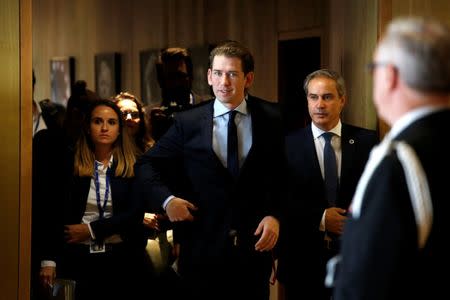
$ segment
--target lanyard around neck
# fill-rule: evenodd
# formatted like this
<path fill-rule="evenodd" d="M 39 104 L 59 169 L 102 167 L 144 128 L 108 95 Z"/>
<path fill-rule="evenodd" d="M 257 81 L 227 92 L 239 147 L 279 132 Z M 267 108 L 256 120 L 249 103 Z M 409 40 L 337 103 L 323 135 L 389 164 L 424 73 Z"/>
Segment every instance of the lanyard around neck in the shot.
<path fill-rule="evenodd" d="M 99 218 L 101 219 L 103 218 L 107 203 L 109 195 L 110 180 L 109 179 L 109 166 L 106 172 L 106 176 L 105 181 L 106 184 L 105 189 L 105 193 L 103 203 L 103 205 L 101 204 L 100 189 L 99 175 L 98 170 L 99 164 L 96 160 L 95 163 L 95 180 L 96 196 L 96 200 L 99 213 Z"/>

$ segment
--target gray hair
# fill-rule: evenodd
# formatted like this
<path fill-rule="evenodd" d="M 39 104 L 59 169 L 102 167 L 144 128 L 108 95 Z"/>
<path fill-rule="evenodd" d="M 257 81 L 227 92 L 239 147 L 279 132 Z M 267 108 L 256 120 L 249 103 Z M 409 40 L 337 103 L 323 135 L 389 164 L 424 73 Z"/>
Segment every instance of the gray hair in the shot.
<path fill-rule="evenodd" d="M 346 90 L 344 78 L 338 73 L 334 71 L 327 69 L 321 69 L 311 73 L 305 78 L 303 86 L 306 95 L 308 95 L 308 86 L 310 81 L 315 78 L 322 77 L 328 78 L 334 80 L 336 84 L 336 87 L 339 97 L 346 95 Z"/>
<path fill-rule="evenodd" d="M 391 22 L 385 35 L 378 46 L 378 53 L 377 57 L 379 61 L 393 64 L 397 69 L 402 80 L 410 87 L 419 91 L 426 92 L 431 92 L 446 93 L 450 92 L 450 35 L 449 28 L 445 25 L 434 20 L 415 17 L 400 18 Z"/>

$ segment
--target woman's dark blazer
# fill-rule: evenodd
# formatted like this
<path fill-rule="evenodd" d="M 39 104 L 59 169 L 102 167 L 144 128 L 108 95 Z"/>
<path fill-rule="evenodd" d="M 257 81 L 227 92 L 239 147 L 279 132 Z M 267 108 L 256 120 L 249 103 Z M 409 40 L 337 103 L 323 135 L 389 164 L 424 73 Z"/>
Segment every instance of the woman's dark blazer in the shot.
<path fill-rule="evenodd" d="M 46 244 L 46 250 L 43 259 L 51 260 L 55 260 L 60 253 L 65 244 L 63 233 L 64 229 L 64 225 L 76 224 L 80 224 L 86 208 L 88 194 L 90 187 L 91 177 L 81 177 L 73 175 L 73 151 L 68 150 L 58 172 L 59 176 L 56 176 L 54 189 L 48 194 L 52 199 L 53 207 L 49 208 L 52 212 L 52 217 L 48 224 L 47 229 L 49 233 Z M 133 244 L 141 247 L 145 247 L 146 240 L 143 232 L 142 222 L 143 218 L 143 207 L 139 198 L 135 196 L 134 178 L 128 178 L 118 177 L 114 174 L 116 166 L 115 161 L 109 171 L 112 203 L 113 207 L 113 215 L 110 217 L 94 221 L 90 223 L 92 229 L 95 235 L 96 239 L 103 239 L 114 234 L 119 234 L 124 242 Z"/>

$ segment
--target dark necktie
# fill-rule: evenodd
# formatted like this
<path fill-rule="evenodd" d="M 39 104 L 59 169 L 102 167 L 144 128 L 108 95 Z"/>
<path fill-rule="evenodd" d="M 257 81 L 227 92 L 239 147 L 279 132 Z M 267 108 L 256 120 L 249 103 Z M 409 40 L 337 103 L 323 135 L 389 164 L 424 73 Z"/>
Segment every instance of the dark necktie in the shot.
<path fill-rule="evenodd" d="M 321 135 L 325 138 L 324 155 L 324 168 L 326 192 L 327 199 L 330 206 L 336 206 L 336 202 L 337 194 L 338 183 L 337 166 L 335 153 L 333 148 L 331 144 L 331 140 L 334 133 L 326 132 Z"/>
<path fill-rule="evenodd" d="M 229 171 L 234 178 L 237 178 L 239 173 L 239 168 L 238 147 L 237 128 L 234 120 L 237 113 L 238 112 L 234 110 L 229 113 L 228 129 L 227 154 L 227 167 Z"/>

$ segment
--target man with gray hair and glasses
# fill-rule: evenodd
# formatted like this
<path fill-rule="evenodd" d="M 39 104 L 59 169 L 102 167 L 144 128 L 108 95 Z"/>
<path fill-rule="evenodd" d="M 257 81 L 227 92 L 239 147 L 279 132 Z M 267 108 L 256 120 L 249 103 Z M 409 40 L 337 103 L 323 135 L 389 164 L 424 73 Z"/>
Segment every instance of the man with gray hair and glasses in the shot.
<path fill-rule="evenodd" d="M 412 17 L 397 19 L 390 23 L 375 52 L 372 68 L 374 81 L 374 101 L 379 117 L 387 122 L 391 129 L 380 144 L 372 150 L 371 155 L 353 198 L 344 232 L 341 251 L 341 260 L 335 281 L 334 300 L 371 299 L 440 299 L 447 298 L 449 261 L 447 243 L 450 226 L 447 215 L 450 209 L 449 192 L 450 174 L 446 172 L 450 169 L 450 141 L 448 137 L 450 132 L 450 32 L 447 26 L 434 20 Z"/>

